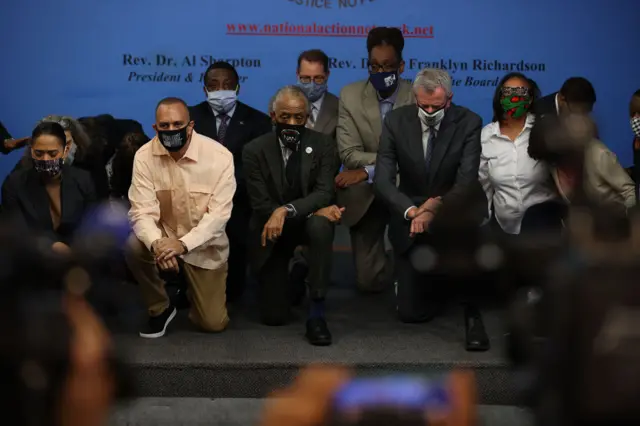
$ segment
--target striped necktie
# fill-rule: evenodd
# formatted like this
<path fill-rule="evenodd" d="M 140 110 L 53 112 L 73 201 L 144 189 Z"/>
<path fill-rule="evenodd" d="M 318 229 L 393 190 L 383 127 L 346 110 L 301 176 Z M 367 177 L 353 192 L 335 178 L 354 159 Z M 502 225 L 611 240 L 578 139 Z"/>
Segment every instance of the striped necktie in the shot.
<path fill-rule="evenodd" d="M 435 142 L 436 136 L 436 130 L 434 126 L 429 126 L 427 130 L 428 131 L 427 142 L 427 146 L 425 156 L 425 163 L 428 171 L 431 164 Z"/>
<path fill-rule="evenodd" d="M 224 145 L 224 141 L 226 134 L 230 117 L 228 115 L 224 114 L 220 114 L 220 124 L 217 132 L 218 142 L 219 142 Z"/>
<path fill-rule="evenodd" d="M 312 129 L 314 128 L 315 124 L 315 117 L 316 107 L 312 105 L 311 112 L 306 123 L 306 127 Z"/>

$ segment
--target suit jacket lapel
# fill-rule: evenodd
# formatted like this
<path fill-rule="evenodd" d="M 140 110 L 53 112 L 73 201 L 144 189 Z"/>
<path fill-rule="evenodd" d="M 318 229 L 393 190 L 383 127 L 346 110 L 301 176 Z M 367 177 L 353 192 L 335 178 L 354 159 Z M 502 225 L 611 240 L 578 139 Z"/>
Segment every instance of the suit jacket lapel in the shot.
<path fill-rule="evenodd" d="M 369 122 L 372 130 L 372 135 L 380 135 L 382 128 L 382 122 L 379 103 L 376 92 L 371 84 L 367 83 L 363 92 L 362 98 L 364 114 Z"/>
<path fill-rule="evenodd" d="M 266 162 L 265 166 L 270 170 L 270 174 L 273 179 L 282 203 L 282 199 L 284 192 L 284 164 L 282 156 L 282 152 L 279 143 L 275 134 L 273 134 L 271 142 L 267 146 L 265 152 Z"/>
<path fill-rule="evenodd" d="M 426 180 L 428 172 L 425 161 L 426 157 L 422 140 L 423 136 L 422 127 L 416 111 L 408 120 L 407 127 L 408 136 L 407 138 L 410 157 L 415 159 L 417 166 L 417 168 Z"/>
<path fill-rule="evenodd" d="M 338 105 L 337 98 L 328 92 L 327 92 L 323 101 L 314 126 L 314 130 L 320 132 L 324 132 L 324 127 L 328 125 L 332 115 L 333 114 L 337 115 Z"/>
<path fill-rule="evenodd" d="M 442 121 L 438 132 L 436 138 L 429 171 L 429 185 L 433 182 L 442 161 L 450 145 L 453 136 L 455 132 L 453 117 L 454 112 L 452 107 L 450 111 L 448 111 Z"/>
<path fill-rule="evenodd" d="M 48 224 L 47 229 L 53 230 L 53 223 L 49 206 L 49 200 L 48 195 L 44 186 L 40 180 L 40 177 L 36 171 L 32 169 L 29 174 L 27 181 L 28 192 L 25 198 L 27 203 L 31 206 L 34 216 L 39 218 L 39 222 Z"/>
<path fill-rule="evenodd" d="M 198 124 L 200 128 L 198 131 L 200 134 L 207 135 L 213 135 L 212 139 L 217 139 L 217 131 L 216 118 L 211 108 L 207 102 L 203 102 L 201 105 L 203 118 L 202 122 Z"/>
<path fill-rule="evenodd" d="M 407 82 L 400 78 L 398 93 L 397 94 L 396 100 L 394 104 L 394 109 L 411 104 L 415 104 L 415 99 L 412 90 L 411 84 Z"/>
<path fill-rule="evenodd" d="M 238 140 L 242 137 L 242 133 L 244 132 L 245 123 L 245 119 L 247 111 L 242 103 L 238 101 L 236 108 L 230 121 L 227 130 L 225 138 L 224 144 L 229 150 L 233 151 Z"/>
<path fill-rule="evenodd" d="M 316 154 L 313 141 L 314 139 L 312 134 L 310 135 L 307 131 L 307 136 L 303 138 L 300 145 L 301 155 L 300 163 L 301 173 L 301 180 L 303 192 L 305 196 L 309 193 L 308 192 L 310 173 L 314 158 Z"/>

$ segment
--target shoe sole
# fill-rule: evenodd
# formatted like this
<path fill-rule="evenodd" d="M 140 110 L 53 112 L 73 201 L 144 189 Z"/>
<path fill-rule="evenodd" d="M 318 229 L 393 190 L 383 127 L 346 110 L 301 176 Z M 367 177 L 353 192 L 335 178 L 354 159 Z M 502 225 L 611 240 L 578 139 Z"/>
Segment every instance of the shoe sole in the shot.
<path fill-rule="evenodd" d="M 140 331 L 139 336 L 143 338 L 148 338 L 150 339 L 162 337 L 165 335 L 167 327 L 175 317 L 177 313 L 177 309 L 175 307 L 173 311 L 166 321 L 163 328 L 160 332 L 156 333 L 146 334 L 141 332 Z"/>

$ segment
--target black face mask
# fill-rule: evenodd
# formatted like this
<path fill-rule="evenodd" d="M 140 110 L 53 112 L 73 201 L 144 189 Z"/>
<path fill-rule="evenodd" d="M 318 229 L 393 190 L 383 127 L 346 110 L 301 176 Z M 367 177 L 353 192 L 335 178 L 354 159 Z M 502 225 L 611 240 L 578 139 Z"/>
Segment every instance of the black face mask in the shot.
<path fill-rule="evenodd" d="M 276 133 L 278 137 L 282 144 L 293 151 L 297 151 L 298 147 L 306 129 L 305 125 L 291 125 L 289 124 L 276 122 Z"/>
<path fill-rule="evenodd" d="M 175 130 L 168 130 L 158 131 L 158 137 L 162 145 L 170 152 L 175 152 L 179 151 L 186 145 L 187 141 L 187 126 L 183 128 Z"/>

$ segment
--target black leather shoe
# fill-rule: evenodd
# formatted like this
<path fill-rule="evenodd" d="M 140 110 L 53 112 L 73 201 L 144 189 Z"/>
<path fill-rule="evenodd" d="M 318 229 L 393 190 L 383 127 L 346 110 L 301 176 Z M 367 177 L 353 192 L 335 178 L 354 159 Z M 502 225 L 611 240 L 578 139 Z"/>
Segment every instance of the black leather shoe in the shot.
<path fill-rule="evenodd" d="M 332 341 L 332 337 L 325 320 L 321 318 L 313 319 L 309 319 L 306 324 L 306 328 L 307 330 L 305 336 L 311 345 L 318 346 L 327 346 L 331 345 Z"/>
<path fill-rule="evenodd" d="M 467 351 L 488 351 L 490 348 L 490 341 L 485 329 L 480 311 L 474 306 L 465 306 L 464 310 L 465 322 L 465 347 Z"/>

